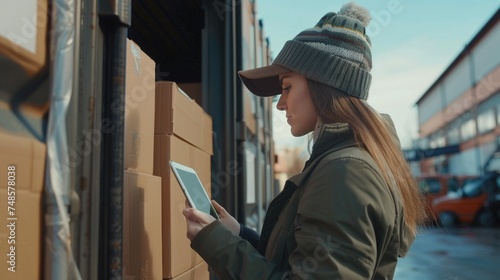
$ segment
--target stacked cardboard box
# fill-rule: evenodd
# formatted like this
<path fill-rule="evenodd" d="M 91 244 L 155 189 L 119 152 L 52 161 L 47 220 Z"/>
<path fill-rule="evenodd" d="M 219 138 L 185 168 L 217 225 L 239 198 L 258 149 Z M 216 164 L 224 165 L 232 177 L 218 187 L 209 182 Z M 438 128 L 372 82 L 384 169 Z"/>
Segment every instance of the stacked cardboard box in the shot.
<path fill-rule="evenodd" d="M 212 127 L 211 118 L 193 100 L 177 89 L 176 83 L 168 82 L 155 83 L 155 63 L 133 41 L 127 41 L 127 48 L 125 121 L 124 142 L 124 241 L 123 245 L 124 259 L 124 278 L 129 279 L 133 278 L 142 279 L 208 279 L 208 267 L 190 247 L 189 241 L 186 237 L 186 227 L 184 217 L 181 212 L 184 207 L 185 198 L 169 166 L 169 161 L 173 160 L 194 168 L 210 194 L 210 157 L 212 153 Z"/>
<path fill-rule="evenodd" d="M 155 113 L 155 62 L 146 54 L 133 41 L 127 40 L 126 80 L 125 84 L 126 90 L 125 101 L 125 127 L 124 150 L 124 168 L 127 170 L 149 174 L 153 174 L 153 155 L 154 135 Z"/>
<path fill-rule="evenodd" d="M 0 279 L 41 279 L 42 229 L 42 195 L 44 182 L 46 146 L 38 141 L 2 133 L 0 131 L 0 204 L 2 208 L 0 212 L 0 220 L 3 224 L 0 228 L 0 261 L 2 265 L 0 272 Z"/>
<path fill-rule="evenodd" d="M 8 60 L 0 59 L 1 64 L 7 64 L 9 60 L 20 66 L 28 75 L 33 75 L 40 71 L 45 65 L 47 60 L 47 25 L 49 17 L 48 0 L 24 0 L 21 5 L 15 6 L 5 6 L 0 9 L 0 22 L 2 27 L 0 30 L 0 57 L 5 56 Z"/>
<path fill-rule="evenodd" d="M 50 86 L 49 80 L 45 78 L 48 74 L 48 36 L 49 9 L 48 0 L 24 0 L 15 4 L 3 0 L 0 6 L 0 131 L 41 139 L 44 139 L 45 115 L 49 110 Z"/>
<path fill-rule="evenodd" d="M 125 113 L 124 144 L 124 202 L 123 251 L 124 279 L 162 279 L 162 223 L 161 178 L 153 175 L 153 161 L 155 102 L 155 62 L 142 51 L 138 45 L 128 39 L 127 44 Z"/>
<path fill-rule="evenodd" d="M 124 211 L 123 238 L 124 272 L 125 278 L 138 279 L 162 279 L 162 236 L 161 232 L 162 228 L 161 209 L 161 178 L 159 177 L 146 174 L 126 171 L 124 175 Z"/>
<path fill-rule="evenodd" d="M 162 177 L 163 239 L 163 278 L 185 279 L 185 275 L 196 275 L 195 279 L 208 279 L 196 271 L 203 269 L 207 266 L 199 266 L 204 263 L 200 256 L 190 248 L 190 242 L 186 237 L 186 224 L 185 219 L 181 212 L 185 205 L 185 197 L 169 165 L 170 160 L 189 166 L 195 169 L 208 194 L 211 194 L 211 165 L 210 161 L 212 153 L 212 121 L 210 116 L 204 112 L 202 108 L 172 82 L 156 82 L 156 104 L 154 162 L 154 174 Z"/>
<path fill-rule="evenodd" d="M 5 1 L 0 4 L 0 67 L 1 71 L 0 80 L 0 217 L 2 223 L 0 227 L 0 279 L 42 279 L 42 259 L 43 213 L 42 200 L 45 170 L 46 145 L 32 138 L 43 139 L 44 115 L 48 111 L 49 93 L 49 84 L 42 74 L 47 69 L 49 5 L 47 0 L 24 0 L 13 5 Z"/>

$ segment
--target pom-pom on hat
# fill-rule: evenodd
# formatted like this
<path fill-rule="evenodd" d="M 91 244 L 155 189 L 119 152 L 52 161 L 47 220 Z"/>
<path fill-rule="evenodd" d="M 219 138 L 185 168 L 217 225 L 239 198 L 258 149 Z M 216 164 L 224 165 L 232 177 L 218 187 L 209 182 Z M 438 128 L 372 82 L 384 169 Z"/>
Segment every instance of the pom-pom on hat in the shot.
<path fill-rule="evenodd" d="M 369 11 L 355 3 L 351 2 L 344 5 L 338 13 L 331 12 L 322 17 L 315 27 L 302 31 L 292 40 L 286 42 L 283 48 L 271 65 L 254 69 L 239 72 L 240 77 L 250 91 L 259 96 L 271 96 L 280 94 L 282 90 L 278 75 L 290 72 L 296 72 L 310 79 L 333 87 L 349 95 L 362 99 L 367 99 L 371 80 L 370 71 L 372 67 L 371 44 L 365 29 L 370 20 Z"/>

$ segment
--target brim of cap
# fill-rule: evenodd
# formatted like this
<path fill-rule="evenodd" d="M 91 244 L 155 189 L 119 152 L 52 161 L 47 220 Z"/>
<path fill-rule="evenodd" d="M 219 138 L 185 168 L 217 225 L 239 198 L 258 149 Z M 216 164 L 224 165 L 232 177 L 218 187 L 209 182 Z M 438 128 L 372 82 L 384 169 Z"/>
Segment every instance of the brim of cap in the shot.
<path fill-rule="evenodd" d="M 264 97 L 267 96 L 272 96 L 276 95 L 281 94 L 282 88 L 279 79 L 279 75 L 291 72 L 292 71 L 288 69 L 279 65 L 270 65 L 249 70 L 239 71 L 238 73 L 241 79 L 247 88 L 255 95 Z"/>

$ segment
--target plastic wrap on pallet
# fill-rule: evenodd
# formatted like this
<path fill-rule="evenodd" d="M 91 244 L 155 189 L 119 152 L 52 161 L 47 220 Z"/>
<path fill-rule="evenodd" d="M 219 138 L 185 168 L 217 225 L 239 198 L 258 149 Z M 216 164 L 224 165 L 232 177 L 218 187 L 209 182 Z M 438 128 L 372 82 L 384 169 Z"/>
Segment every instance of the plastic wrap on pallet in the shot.
<path fill-rule="evenodd" d="M 52 0 L 52 19 L 50 75 L 51 81 L 51 96 L 47 135 L 47 163 L 45 195 L 45 215 L 44 248 L 45 252 L 44 265 L 44 279 L 82 279 L 73 256 L 71 243 L 70 220 L 68 209 L 70 198 L 70 174 L 66 128 L 66 115 L 73 88 L 73 79 L 75 28 L 75 0 Z"/>

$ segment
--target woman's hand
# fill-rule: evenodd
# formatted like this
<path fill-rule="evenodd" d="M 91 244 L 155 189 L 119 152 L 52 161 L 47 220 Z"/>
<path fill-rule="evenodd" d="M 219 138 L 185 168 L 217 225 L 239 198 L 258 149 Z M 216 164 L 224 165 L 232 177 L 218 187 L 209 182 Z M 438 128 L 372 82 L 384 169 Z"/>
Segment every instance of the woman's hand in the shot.
<path fill-rule="evenodd" d="M 233 217 L 220 205 L 214 200 L 212 200 L 212 203 L 215 209 L 219 216 L 221 223 L 223 224 L 236 235 L 238 236 L 240 232 L 240 225 L 238 221 Z"/>
<path fill-rule="evenodd" d="M 187 235 L 188 239 L 192 241 L 193 238 L 206 226 L 216 220 L 212 216 L 189 206 L 188 207 L 188 203 L 186 207 L 182 212 L 186 219 L 187 227 Z"/>
<path fill-rule="evenodd" d="M 188 239 L 192 240 L 204 227 L 216 220 L 212 216 L 196 209 L 192 208 L 186 200 L 186 207 L 182 212 L 186 219 L 187 227 L 187 235 Z M 211 201 L 213 205 L 220 218 L 220 222 L 224 225 L 236 235 L 239 235 L 240 229 L 240 225 L 238 221 L 233 217 L 220 205 L 214 200 Z"/>

